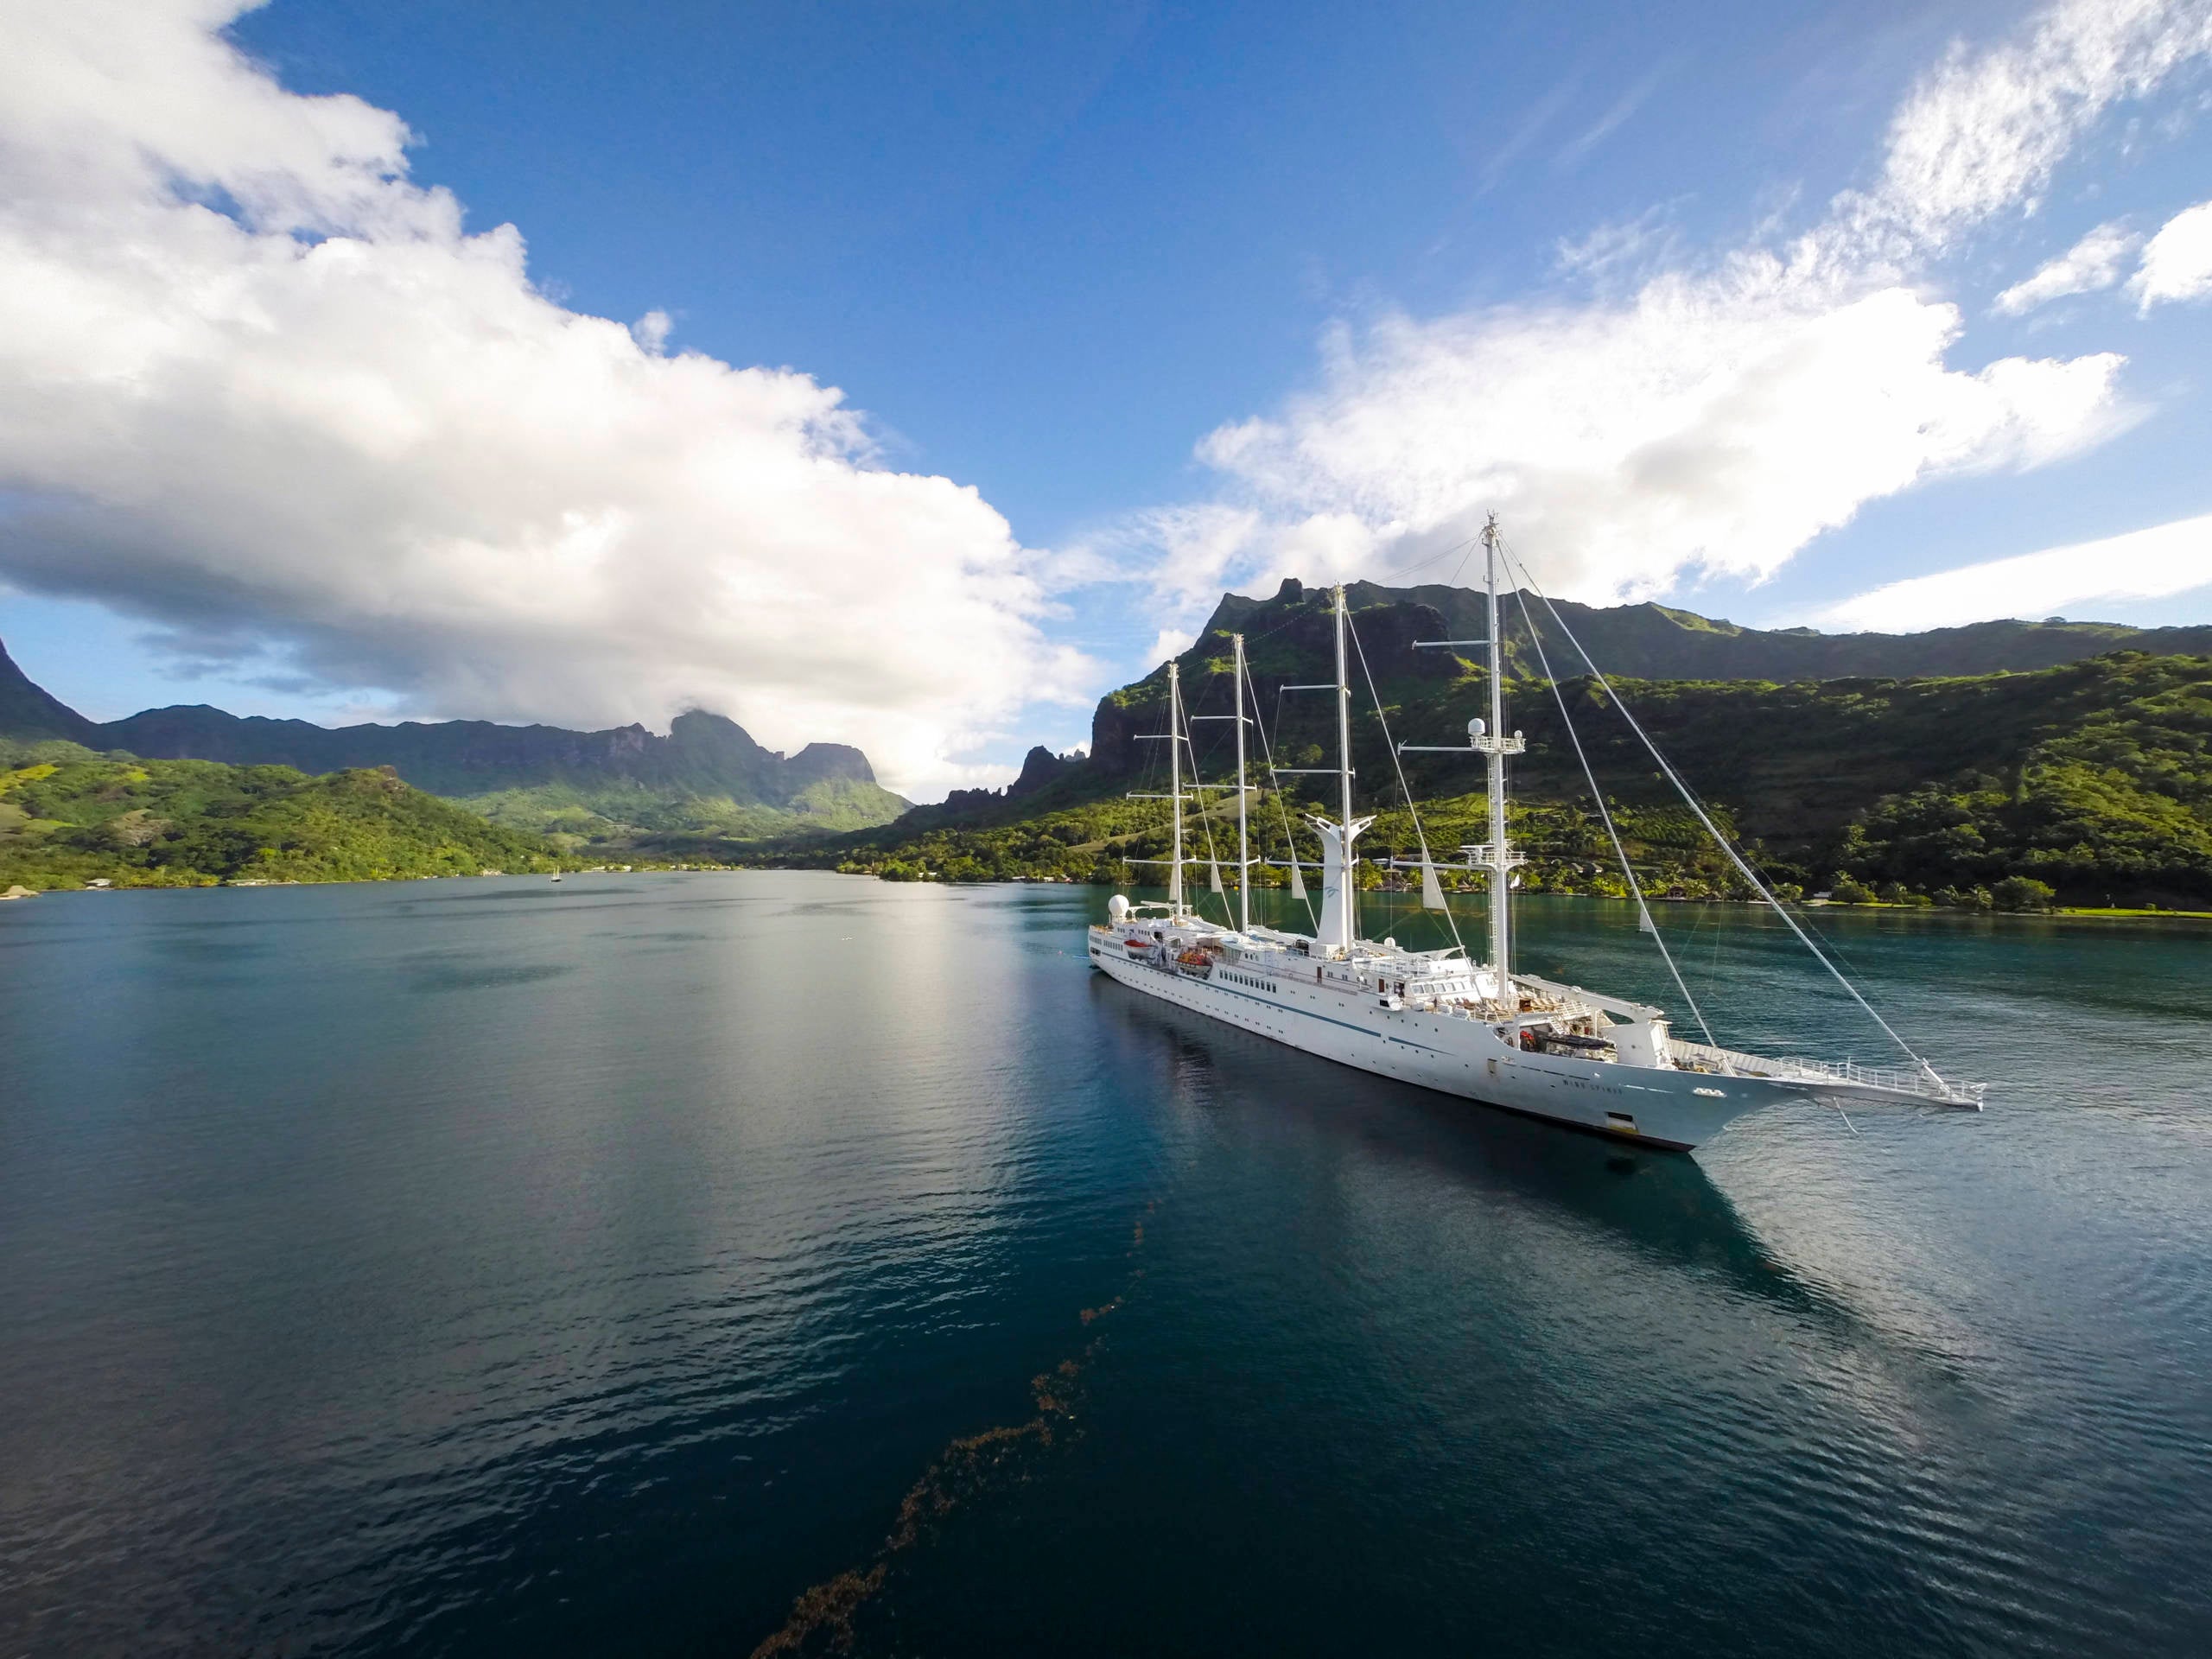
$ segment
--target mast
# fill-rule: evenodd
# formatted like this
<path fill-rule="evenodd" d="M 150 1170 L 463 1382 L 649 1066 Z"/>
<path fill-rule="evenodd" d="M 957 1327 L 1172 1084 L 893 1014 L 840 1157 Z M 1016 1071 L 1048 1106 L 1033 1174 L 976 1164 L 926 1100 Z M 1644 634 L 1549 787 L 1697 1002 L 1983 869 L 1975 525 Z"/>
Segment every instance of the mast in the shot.
<path fill-rule="evenodd" d="M 1352 858 L 1352 775 L 1350 745 L 1350 695 L 1346 655 L 1347 607 L 1344 585 L 1338 582 L 1333 589 L 1337 692 L 1338 709 L 1341 811 L 1340 879 L 1343 898 L 1341 937 L 1338 942 L 1347 949 L 1358 936 L 1356 916 L 1356 887 Z"/>
<path fill-rule="evenodd" d="M 1169 731 L 1173 833 L 1169 893 L 1171 917 L 1180 916 L 1184 906 L 1183 871 L 1183 822 L 1181 813 L 1182 790 L 1180 760 L 1181 724 L 1179 710 L 1179 666 L 1172 658 L 1168 665 L 1169 686 Z"/>
<path fill-rule="evenodd" d="M 1498 1000 L 1511 1004 L 1512 999 L 1509 977 L 1510 861 L 1506 832 L 1505 770 L 1506 741 L 1503 721 L 1502 663 L 1497 584 L 1497 527 L 1492 513 L 1481 536 L 1486 550 L 1490 715 L 1488 763 L 1491 865 L 1490 877 L 1491 963 Z"/>
<path fill-rule="evenodd" d="M 1250 861 L 1249 857 L 1247 810 L 1248 803 L 1244 701 L 1243 696 L 1245 671 L 1244 637 L 1241 632 L 1232 635 L 1234 652 L 1236 740 L 1237 772 L 1238 882 L 1238 931 L 1249 934 L 1250 925 L 1249 899 Z"/>
<path fill-rule="evenodd" d="M 1349 826 L 1352 813 L 1352 773 L 1351 766 L 1349 713 L 1350 699 L 1346 657 L 1346 601 L 1342 583 L 1333 588 L 1337 694 L 1339 715 L 1339 771 L 1341 791 L 1341 823 Z"/>
<path fill-rule="evenodd" d="M 1306 815 L 1323 844 L 1324 902 L 1315 942 L 1325 950 L 1348 954 L 1357 941 L 1354 842 L 1374 820 L 1352 818 L 1352 770 L 1350 744 L 1350 693 L 1347 652 L 1349 625 L 1345 590 L 1340 583 L 1332 589 L 1337 670 L 1334 683 L 1284 688 L 1299 690 L 1333 690 L 1337 693 L 1341 820 L 1334 823 L 1318 814 Z M 1320 772 L 1324 768 L 1290 770 Z"/>

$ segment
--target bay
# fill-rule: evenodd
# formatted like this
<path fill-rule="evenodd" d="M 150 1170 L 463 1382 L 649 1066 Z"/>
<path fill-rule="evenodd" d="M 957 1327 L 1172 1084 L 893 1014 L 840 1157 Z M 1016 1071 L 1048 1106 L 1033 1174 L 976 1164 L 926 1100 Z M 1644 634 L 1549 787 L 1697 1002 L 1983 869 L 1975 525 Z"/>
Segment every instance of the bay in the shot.
<path fill-rule="evenodd" d="M 1693 1160 L 1624 1148 L 1351 1072 L 1141 1000 L 1087 969 L 1079 930 L 1106 897 L 1092 888 L 900 886 L 826 874 L 752 872 L 46 897 L 0 908 L 0 1652 L 33 1654 L 748 1654 L 765 1641 L 868 1652 L 2201 1653 L 2212 1644 L 2212 934 L 2184 926 L 1827 912 L 1821 926 L 1893 1019 L 1947 1071 L 1992 1082 L 1989 1111 L 1774 1109 L 1739 1122 Z M 1887 1058 L 1774 922 L 1732 907 L 1664 906 L 1659 917 L 1722 1041 Z M 1621 906 L 1548 899 L 1523 904 L 1522 966 L 1662 998 L 1664 973 Z M 1434 919 L 1377 897 L 1368 929 L 1428 944 Z"/>

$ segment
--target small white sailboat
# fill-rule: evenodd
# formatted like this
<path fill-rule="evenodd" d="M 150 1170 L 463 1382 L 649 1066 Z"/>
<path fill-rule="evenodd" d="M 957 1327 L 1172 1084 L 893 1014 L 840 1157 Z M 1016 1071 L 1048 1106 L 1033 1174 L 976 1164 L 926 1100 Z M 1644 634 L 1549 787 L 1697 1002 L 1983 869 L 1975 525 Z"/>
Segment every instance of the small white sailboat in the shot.
<path fill-rule="evenodd" d="M 1489 716 L 1470 721 L 1467 753 L 1487 761 L 1490 838 L 1449 868 L 1481 874 L 1488 885 L 1488 960 L 1477 963 L 1461 944 L 1420 951 L 1357 937 L 1355 844 L 1374 819 L 1354 817 L 1346 645 L 1351 626 L 1342 587 L 1334 590 L 1335 683 L 1285 690 L 1333 690 L 1338 702 L 1338 817 L 1307 817 L 1322 845 L 1323 906 L 1312 937 L 1251 922 L 1248 766 L 1244 637 L 1233 635 L 1236 707 L 1232 715 L 1185 717 L 1177 664 L 1168 664 L 1167 743 L 1173 830 L 1166 902 L 1111 899 L 1108 923 L 1087 929 L 1087 952 L 1093 965 L 1128 988 L 1336 1061 L 1530 1116 L 1671 1150 L 1693 1150 L 1745 1112 L 1782 1100 L 1903 1102 L 1980 1109 L 1984 1086 L 1947 1080 L 1904 1042 L 1783 906 L 1652 745 L 1653 756 L 1746 880 L 1900 1050 L 1904 1064 L 1890 1067 L 1752 1054 L 1676 1037 L 1662 1008 L 1511 969 L 1514 871 L 1525 859 L 1508 843 L 1505 759 L 1525 749 L 1522 736 L 1503 733 L 1498 602 L 1502 546 L 1494 517 L 1482 534 L 1487 556 L 1488 639 L 1422 642 L 1427 647 L 1487 646 Z M 1208 865 L 1210 893 L 1221 893 L 1217 860 L 1185 857 L 1184 799 L 1216 787 L 1233 789 L 1237 802 L 1236 912 L 1217 925 L 1185 899 L 1185 866 Z M 1190 718 L 1234 721 L 1237 777 L 1232 786 L 1184 783 Z M 1652 937 L 1701 1031 L 1705 1020 L 1666 950 L 1594 778 L 1589 781 L 1644 932 Z M 1452 918 L 1414 810 L 1420 857 L 1389 864 L 1419 870 L 1424 906 Z M 1288 863 L 1294 897 L 1306 890 L 1295 852 Z M 1570 721 L 1567 731 L 1588 778 L 1589 767 Z M 1276 779 L 1304 770 L 1273 766 Z"/>

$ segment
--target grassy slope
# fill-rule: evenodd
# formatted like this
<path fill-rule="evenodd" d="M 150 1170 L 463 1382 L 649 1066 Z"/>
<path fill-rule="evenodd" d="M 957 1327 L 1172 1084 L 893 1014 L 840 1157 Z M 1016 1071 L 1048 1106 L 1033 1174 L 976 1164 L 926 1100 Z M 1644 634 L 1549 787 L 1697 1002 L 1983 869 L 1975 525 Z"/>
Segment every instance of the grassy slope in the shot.
<path fill-rule="evenodd" d="M 195 886 L 226 880 L 346 880 L 554 868 L 554 849 L 540 838 L 503 828 L 377 770 L 346 771 L 315 778 L 280 766 L 233 766 L 214 762 L 141 760 L 121 753 L 97 754 L 73 743 L 0 744 L 0 887 L 67 887 L 105 876 L 120 886 Z"/>

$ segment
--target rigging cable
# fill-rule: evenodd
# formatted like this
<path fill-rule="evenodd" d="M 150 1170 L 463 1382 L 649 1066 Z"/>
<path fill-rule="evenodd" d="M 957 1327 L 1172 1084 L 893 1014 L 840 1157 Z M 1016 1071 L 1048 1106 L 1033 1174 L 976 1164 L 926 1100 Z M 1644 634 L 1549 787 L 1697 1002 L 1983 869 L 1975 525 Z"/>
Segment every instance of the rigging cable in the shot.
<path fill-rule="evenodd" d="M 1402 761 L 1391 740 L 1382 706 L 1348 609 L 1344 620 L 1358 658 L 1385 743 L 1391 755 L 1402 796 L 1405 800 L 1421 849 L 1425 880 L 1434 881 L 1433 866 L 1418 812 L 1403 773 Z M 1442 907 L 1455 942 L 1463 957 L 1467 954 L 1448 899 Z M 1491 880 L 1501 879 L 1498 872 L 1493 872 Z M 1347 871 L 1345 879 L 1349 884 L 1351 874 Z"/>
<path fill-rule="evenodd" d="M 1257 716 L 1256 687 L 1251 677 L 1248 640 L 1248 648 L 1244 669 L 1247 688 L 1252 691 L 1255 711 L 1253 723 L 1262 740 L 1264 762 L 1272 780 L 1277 779 L 1270 743 L 1264 723 Z M 1295 870 L 1298 851 L 1279 779 L 1274 792 L 1285 836 L 1287 855 Z M 1304 900 L 1315 936 L 1319 934 L 1319 923 L 1308 894 Z M 1280 722 L 1281 693 L 1279 688 L 1277 704 Z"/>
<path fill-rule="evenodd" d="M 1649 912 L 1608 806 L 1599 786 L 1567 706 L 1562 691 L 1550 668 L 1522 591 L 1516 585 L 1516 596 L 1545 677 L 1551 687 L 1570 741 L 1638 910 L 1640 927 L 1650 933 L 1676 985 L 1710 1046 L 1719 1047 L 1700 1007 Z"/>
<path fill-rule="evenodd" d="M 1890 1039 L 1934 1082 L 1942 1083 L 1932 1065 L 1912 1048 L 1822 950 L 1769 890 L 1728 838 L 1721 833 L 1697 797 L 1689 790 L 1560 615 L 1555 606 L 1509 548 L 1507 558 L 1521 569 L 1522 578 L 1539 596 L 1553 620 L 1587 665 L 1592 675 L 1716 842 L 1758 895 L 1776 910 L 1804 946 Z"/>
<path fill-rule="evenodd" d="M 1460 543 L 1449 545 L 1433 554 L 1382 572 L 1382 581 L 1396 580 L 1438 563 L 1455 551 L 1471 549 L 1480 539 L 1479 536 L 1471 536 Z M 1456 567 L 1453 578 L 1445 585 L 1449 586 L 1455 584 L 1458 572 Z M 1462 555 L 1461 568 L 1465 561 L 1465 556 Z"/>
<path fill-rule="evenodd" d="M 1189 741 L 1193 779 L 1193 791 L 1198 794 L 1200 824 L 1205 832 L 1211 876 L 1209 890 L 1217 892 L 1224 899 L 1225 922 L 1230 931 L 1236 931 L 1236 919 L 1225 892 L 1217 892 L 1219 875 L 1218 862 L 1212 835 L 1211 817 L 1203 793 L 1208 786 L 1199 784 L 1199 759 L 1193 739 Z M 1192 721 L 1187 711 L 1184 718 L 1186 733 Z M 1193 905 L 1194 912 L 1203 915 L 1198 905 Z"/>

